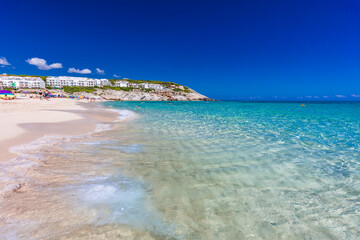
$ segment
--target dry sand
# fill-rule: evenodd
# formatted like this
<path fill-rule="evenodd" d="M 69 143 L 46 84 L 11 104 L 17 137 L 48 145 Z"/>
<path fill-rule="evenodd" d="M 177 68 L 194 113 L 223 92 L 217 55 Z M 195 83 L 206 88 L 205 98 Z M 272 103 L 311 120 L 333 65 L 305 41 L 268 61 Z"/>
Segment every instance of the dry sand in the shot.
<path fill-rule="evenodd" d="M 9 152 L 9 147 L 26 143 L 34 140 L 44 135 L 74 135 L 83 134 L 92 131 L 97 123 L 107 121 L 112 121 L 118 117 L 116 113 L 95 108 L 96 104 L 91 104 L 86 100 L 62 99 L 41 100 L 37 99 L 17 99 L 19 100 L 8 101 L 0 100 L 0 162 L 8 159 L 14 157 L 14 154 Z"/>

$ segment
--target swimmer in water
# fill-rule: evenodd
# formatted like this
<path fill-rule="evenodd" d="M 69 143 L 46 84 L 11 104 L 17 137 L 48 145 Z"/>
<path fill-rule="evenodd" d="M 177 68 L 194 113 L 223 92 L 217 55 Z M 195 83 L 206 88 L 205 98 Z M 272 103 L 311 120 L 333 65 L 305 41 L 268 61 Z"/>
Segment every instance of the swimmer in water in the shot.
<path fill-rule="evenodd" d="M 139 110 L 140 108 L 140 106 L 136 106 L 138 107 Z"/>

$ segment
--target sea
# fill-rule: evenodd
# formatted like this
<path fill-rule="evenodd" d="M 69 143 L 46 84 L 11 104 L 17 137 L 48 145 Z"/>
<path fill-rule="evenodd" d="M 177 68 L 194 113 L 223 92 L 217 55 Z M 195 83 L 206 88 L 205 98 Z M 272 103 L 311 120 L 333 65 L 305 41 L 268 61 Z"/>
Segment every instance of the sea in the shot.
<path fill-rule="evenodd" d="M 39 183 L 32 189 L 45 199 L 51 197 L 36 210 L 40 220 L 26 219 L 12 220 L 16 226 L 24 226 L 21 234 L 10 231 L 15 225 L 9 225 L 6 236 L 10 239 L 22 239 L 28 236 L 34 239 L 72 238 L 97 239 L 259 239 L 360 239 L 360 102 L 251 102 L 217 101 L 213 102 L 107 102 L 97 106 L 119 112 L 119 120 L 111 125 L 98 126 L 98 130 L 85 136 L 57 140 L 49 147 L 50 138 L 46 140 L 46 147 L 27 149 L 28 154 L 54 165 L 51 171 L 42 169 L 47 176 L 60 180 L 50 186 Z"/>

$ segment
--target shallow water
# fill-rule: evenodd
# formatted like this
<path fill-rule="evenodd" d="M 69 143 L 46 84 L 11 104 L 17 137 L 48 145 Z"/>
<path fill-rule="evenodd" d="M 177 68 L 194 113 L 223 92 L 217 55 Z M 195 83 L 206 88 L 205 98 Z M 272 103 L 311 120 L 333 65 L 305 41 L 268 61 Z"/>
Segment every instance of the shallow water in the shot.
<path fill-rule="evenodd" d="M 359 239 L 360 232 L 360 103 L 312 103 L 305 108 L 296 103 L 186 102 L 174 102 L 170 104 L 154 102 L 142 104 L 140 110 L 135 107 L 138 103 L 107 103 L 114 108 L 134 109 L 142 116 L 136 120 L 138 131 L 133 138 L 139 138 L 144 150 L 134 156 L 132 161 L 123 169 L 124 173 L 150 185 L 151 191 L 147 192 L 149 201 L 162 217 L 164 222 L 174 224 L 175 234 L 186 239 L 214 239 L 265 238 L 269 239 L 308 238 Z"/>
<path fill-rule="evenodd" d="M 45 174 L 56 179 L 55 184 L 33 186 L 33 193 L 48 199 L 49 209 L 45 220 L 62 223 L 52 234 L 56 237 L 76 237 L 101 236 L 105 239 L 115 239 L 124 234 L 130 238 L 159 239 L 360 239 L 360 103 L 311 103 L 305 108 L 298 103 L 188 102 L 143 102 L 110 102 L 104 104 L 116 110 L 129 110 L 138 113 L 138 117 L 130 121 L 115 123 L 90 136 L 63 141 L 41 150 L 41 156 L 36 148 L 31 154 L 51 165 L 36 171 L 37 176 Z M 34 223 L 28 232 L 49 235 L 49 229 L 40 217 L 40 221 Z M 59 218 L 71 208 L 72 218 Z M 60 198 L 62 205 L 55 204 Z M 11 236 L 11 230 L 6 233 Z"/>

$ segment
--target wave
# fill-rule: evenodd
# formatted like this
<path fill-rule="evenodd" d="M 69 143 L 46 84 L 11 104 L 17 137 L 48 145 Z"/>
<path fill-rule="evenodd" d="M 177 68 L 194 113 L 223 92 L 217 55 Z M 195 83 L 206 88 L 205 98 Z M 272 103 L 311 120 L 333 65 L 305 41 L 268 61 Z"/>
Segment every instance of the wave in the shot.
<path fill-rule="evenodd" d="M 107 107 L 105 108 L 101 108 L 103 109 L 114 112 L 118 113 L 118 117 L 116 121 L 116 122 L 132 120 L 138 118 L 139 116 L 138 114 L 130 110 L 122 109 L 116 109 Z"/>

